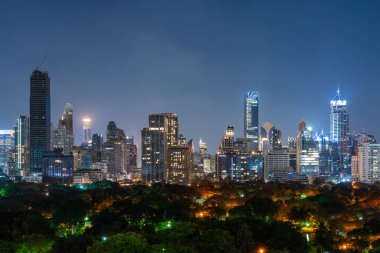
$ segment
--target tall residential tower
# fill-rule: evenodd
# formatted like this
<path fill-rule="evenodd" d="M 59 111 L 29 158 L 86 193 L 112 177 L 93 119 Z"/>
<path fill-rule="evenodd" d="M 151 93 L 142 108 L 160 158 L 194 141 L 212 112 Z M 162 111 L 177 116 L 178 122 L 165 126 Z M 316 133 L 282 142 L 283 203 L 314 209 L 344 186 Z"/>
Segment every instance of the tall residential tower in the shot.
<path fill-rule="evenodd" d="M 259 94 L 256 92 L 249 92 L 245 95 L 244 100 L 244 137 L 252 139 L 253 145 L 253 149 L 257 151 L 259 148 Z"/>
<path fill-rule="evenodd" d="M 50 115 L 51 111 L 50 104 L 50 78 L 47 72 L 43 72 L 37 69 L 35 69 L 30 77 L 30 147 L 30 172 L 42 172 L 42 157 L 45 152 L 50 150 L 50 136 L 51 126 Z"/>

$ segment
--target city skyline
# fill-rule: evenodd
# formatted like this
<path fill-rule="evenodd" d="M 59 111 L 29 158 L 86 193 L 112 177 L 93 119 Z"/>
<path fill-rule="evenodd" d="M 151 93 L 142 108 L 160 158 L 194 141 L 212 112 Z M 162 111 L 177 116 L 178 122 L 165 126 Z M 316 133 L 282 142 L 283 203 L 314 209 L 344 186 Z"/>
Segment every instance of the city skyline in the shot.
<path fill-rule="evenodd" d="M 79 145 L 82 138 L 81 121 L 85 116 L 92 119 L 92 133 L 101 132 L 104 136 L 108 120 L 114 120 L 129 135 L 134 135 L 136 143 L 141 143 L 140 132 L 149 114 L 165 112 L 177 113 L 181 122 L 181 133 L 195 140 L 204 139 L 211 152 L 215 152 L 226 127 L 233 124 L 237 136 L 243 136 L 243 113 L 242 100 L 245 93 L 251 90 L 260 92 L 260 125 L 268 120 L 282 131 L 283 138 L 297 135 L 297 123 L 303 119 L 316 130 L 329 130 L 329 103 L 339 86 L 348 104 L 352 131 L 360 131 L 364 128 L 369 129 L 374 136 L 380 136 L 380 119 L 365 115 L 375 115 L 378 103 L 376 98 L 379 58 L 378 34 L 374 32 L 379 20 L 375 10 L 378 4 L 336 1 L 332 3 L 308 4 L 300 2 L 287 4 L 270 2 L 224 3 L 216 7 L 203 2 L 181 3 L 169 2 L 157 4 L 132 2 L 103 5 L 101 0 L 89 8 L 84 2 L 69 2 L 70 4 L 55 6 L 40 2 L 33 5 L 27 2 L 21 6 L 3 2 L 0 10 L 3 23 L 12 20 L 4 32 L 9 34 L 2 44 L 0 66 L 6 74 L 0 87 L 5 94 L 16 94 L 17 104 L 11 96 L 4 97 L 0 129 L 13 129 L 15 120 L 21 115 L 28 115 L 28 77 L 36 65 L 47 55 L 40 69 L 48 71 L 51 78 L 52 113 L 51 120 L 55 127 L 66 102 L 73 104 L 74 113 L 75 143 Z M 373 101 L 374 105 L 362 104 L 363 99 Z M 34 36 L 35 27 L 42 31 L 40 36 Z M 360 18 L 361 13 L 366 13 L 366 19 Z M 176 25 L 168 21 L 177 20 Z M 280 38 L 285 40 L 278 44 Z"/>

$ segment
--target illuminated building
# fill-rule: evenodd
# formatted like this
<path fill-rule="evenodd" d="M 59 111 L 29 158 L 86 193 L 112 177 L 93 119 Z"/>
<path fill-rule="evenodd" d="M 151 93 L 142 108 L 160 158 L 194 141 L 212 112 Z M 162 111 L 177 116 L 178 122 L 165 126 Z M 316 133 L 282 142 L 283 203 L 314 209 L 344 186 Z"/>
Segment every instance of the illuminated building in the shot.
<path fill-rule="evenodd" d="M 30 77 L 30 150 L 30 171 L 40 173 L 42 172 L 42 157 L 45 152 L 50 150 L 50 139 L 51 121 L 50 115 L 51 111 L 50 102 L 50 78 L 47 72 L 42 72 L 36 68 Z"/>
<path fill-rule="evenodd" d="M 24 176 L 28 175 L 29 169 L 29 118 L 25 116 L 19 116 L 21 117 L 17 119 L 17 121 L 15 129 L 15 147 L 16 151 L 15 164 L 15 173 L 12 175 Z"/>
<path fill-rule="evenodd" d="M 201 177 L 205 176 L 210 177 L 214 177 L 215 171 L 215 166 L 213 166 L 213 157 L 207 150 L 207 144 L 201 139 L 200 138 L 199 145 L 199 151 L 197 151 L 193 152 L 193 165 L 194 163 L 193 172 L 193 176 L 197 177 Z"/>
<path fill-rule="evenodd" d="M 15 131 L 13 130 L 0 130 L 0 173 L 6 174 L 9 175 L 8 166 L 9 156 L 11 152 L 15 145 L 15 141 L 14 137 Z"/>
<path fill-rule="evenodd" d="M 71 184 L 73 181 L 73 155 L 65 155 L 62 153 L 62 149 L 55 149 L 57 150 L 45 152 L 42 159 L 43 163 L 42 180 L 44 184 L 58 183 L 63 184 Z"/>
<path fill-rule="evenodd" d="M 192 156 L 193 144 L 191 139 L 188 143 L 184 144 L 180 141 L 179 145 L 173 146 L 175 145 L 169 147 L 167 152 L 168 160 L 167 182 L 174 183 L 189 183 L 192 169 Z"/>
<path fill-rule="evenodd" d="M 143 128 L 141 132 L 142 138 L 142 178 L 143 182 L 165 181 L 167 179 L 168 157 L 167 153 L 170 147 L 178 145 L 178 118 L 176 114 L 170 113 L 163 113 L 159 114 L 153 114 L 149 115 L 149 127 Z"/>
<path fill-rule="evenodd" d="M 62 114 L 61 118 L 59 119 L 58 126 L 54 133 L 52 144 L 54 149 L 62 149 L 64 155 L 69 155 L 72 151 L 72 150 L 74 143 L 73 120 L 73 108 L 71 104 L 67 103 L 64 108 L 64 112 Z"/>
<path fill-rule="evenodd" d="M 288 150 L 286 149 L 282 149 L 280 150 L 274 150 L 266 154 L 265 157 L 264 169 L 265 175 L 265 180 L 271 181 L 275 179 L 275 174 L 284 172 L 290 165 L 290 155 Z"/>
<path fill-rule="evenodd" d="M 83 141 L 82 145 L 86 147 L 88 147 L 91 143 L 92 139 L 91 138 L 91 119 L 89 118 L 85 118 L 82 120 L 83 128 Z"/>
<path fill-rule="evenodd" d="M 302 120 L 299 124 L 299 132 L 297 136 L 297 166 L 296 171 L 307 175 L 311 178 L 319 177 L 319 152 L 318 147 L 313 138 L 312 133 L 312 127 L 307 127 L 305 122 Z"/>
<path fill-rule="evenodd" d="M 261 127 L 260 142 L 260 149 L 264 154 L 269 152 L 274 149 L 281 149 L 282 147 L 282 135 L 281 130 L 278 129 L 269 122 L 265 122 Z"/>
<path fill-rule="evenodd" d="M 314 140 L 317 145 L 319 153 L 319 169 L 320 177 L 323 178 L 328 178 L 331 176 L 333 165 L 333 160 L 332 148 L 330 144 L 329 137 L 323 133 L 325 132 L 323 130 L 319 135 L 316 133 Z"/>
<path fill-rule="evenodd" d="M 134 173 L 137 168 L 137 146 L 134 142 L 134 140 L 133 136 L 127 136 L 126 139 L 126 170 L 128 174 Z"/>
<path fill-rule="evenodd" d="M 252 140 L 245 138 L 237 138 L 236 143 L 234 136 L 234 126 L 228 126 L 219 148 L 216 155 L 216 172 L 218 180 L 229 180 L 238 182 L 242 182 L 254 180 L 263 177 L 263 160 L 261 155 L 256 152 L 252 152 Z"/>
<path fill-rule="evenodd" d="M 96 133 L 92 135 L 92 145 L 91 145 L 93 153 L 93 161 L 96 162 L 101 162 L 101 155 L 103 143 L 103 137 L 100 133 Z"/>
<path fill-rule="evenodd" d="M 78 147 L 79 146 L 74 146 L 72 149 L 73 161 L 74 159 L 73 165 L 74 171 L 81 169 L 90 169 L 92 165 L 93 161 L 93 151 L 82 146 Z"/>
<path fill-rule="evenodd" d="M 270 143 L 272 147 L 273 150 L 277 150 L 282 149 L 282 135 L 281 130 L 280 130 L 275 127 L 274 126 L 271 130 L 271 134 Z"/>
<path fill-rule="evenodd" d="M 372 184 L 380 181 L 380 144 L 363 143 L 362 146 L 358 147 L 358 151 L 357 156 L 354 156 L 352 163 L 352 167 L 353 181 L 355 181 Z"/>
<path fill-rule="evenodd" d="M 336 146 L 340 161 L 340 167 L 339 174 L 350 174 L 350 151 L 349 120 L 349 116 L 347 112 L 347 101 L 342 99 L 339 88 L 336 95 L 330 102 L 330 138 L 332 145 Z"/>
<path fill-rule="evenodd" d="M 111 180 L 116 180 L 122 176 L 126 174 L 126 164 L 127 166 L 126 157 L 126 138 L 125 134 L 123 130 L 118 128 L 117 127 L 114 121 L 110 121 L 107 127 L 107 133 L 106 140 L 103 145 L 102 156 L 102 162 L 107 163 L 107 172 Z"/>
<path fill-rule="evenodd" d="M 256 92 L 249 92 L 245 95 L 244 100 L 244 137 L 252 139 L 253 143 L 253 147 L 256 152 L 259 148 L 259 94 Z"/>

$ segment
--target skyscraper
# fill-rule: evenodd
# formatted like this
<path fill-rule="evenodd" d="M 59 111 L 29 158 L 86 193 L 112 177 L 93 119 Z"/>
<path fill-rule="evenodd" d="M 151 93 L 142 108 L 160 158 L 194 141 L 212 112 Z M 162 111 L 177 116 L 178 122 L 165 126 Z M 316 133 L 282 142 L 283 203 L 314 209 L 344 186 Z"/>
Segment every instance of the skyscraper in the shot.
<path fill-rule="evenodd" d="M 47 72 L 43 72 L 37 69 L 35 69 L 30 77 L 30 168 L 31 172 L 42 172 L 42 157 L 45 152 L 50 150 L 50 130 L 51 126 L 50 115 L 51 111 L 50 106 L 50 78 Z"/>
<path fill-rule="evenodd" d="M 315 178 L 319 176 L 319 152 L 317 144 L 314 140 L 312 134 L 312 128 L 307 126 L 305 122 L 301 121 L 299 124 L 299 132 L 297 136 L 297 171 L 306 174 L 310 178 Z"/>
<path fill-rule="evenodd" d="M 63 154 L 65 155 L 69 155 L 72 150 L 74 143 L 73 121 L 73 108 L 71 104 L 67 103 L 64 108 L 64 112 L 63 112 L 61 117 L 59 120 L 57 129 L 54 132 L 53 148 L 59 148 L 63 150 Z"/>
<path fill-rule="evenodd" d="M 28 175 L 29 167 L 29 118 L 25 116 L 19 116 L 21 117 L 17 119 L 17 123 L 15 129 L 15 138 L 16 158 L 16 162 L 15 167 L 16 171 L 15 175 L 26 176 Z"/>
<path fill-rule="evenodd" d="M 330 102 L 330 140 L 332 143 L 332 145 L 336 147 L 339 156 L 340 162 L 340 173 L 345 173 L 349 172 L 350 161 L 349 130 L 349 116 L 347 112 L 347 101 L 342 99 L 339 88 L 336 95 Z"/>
<path fill-rule="evenodd" d="M 87 118 L 84 118 L 82 122 L 83 124 L 83 135 L 84 133 L 83 145 L 87 147 L 91 141 L 91 119 Z"/>
<path fill-rule="evenodd" d="M 259 94 L 256 92 L 249 92 L 245 95 L 244 102 L 244 137 L 252 139 L 253 143 L 253 147 L 256 152 L 259 148 Z"/>
<path fill-rule="evenodd" d="M 0 130 L 0 173 L 3 173 L 9 175 L 8 162 L 9 156 L 11 152 L 15 145 L 14 144 L 14 130 Z"/>
<path fill-rule="evenodd" d="M 142 136 L 142 179 L 144 182 L 163 181 L 167 179 L 168 159 L 168 148 L 174 146 L 178 145 L 178 118 L 176 114 L 170 113 L 163 113 L 159 114 L 155 114 L 149 115 L 149 127 L 143 128 L 141 132 Z"/>
<path fill-rule="evenodd" d="M 110 121 L 107 126 L 107 130 L 106 141 L 103 145 L 102 156 L 102 161 L 107 164 L 107 171 L 112 180 L 117 180 L 120 176 L 125 175 L 127 162 L 126 159 L 126 137 L 124 131 L 121 129 L 117 128 L 115 121 Z"/>

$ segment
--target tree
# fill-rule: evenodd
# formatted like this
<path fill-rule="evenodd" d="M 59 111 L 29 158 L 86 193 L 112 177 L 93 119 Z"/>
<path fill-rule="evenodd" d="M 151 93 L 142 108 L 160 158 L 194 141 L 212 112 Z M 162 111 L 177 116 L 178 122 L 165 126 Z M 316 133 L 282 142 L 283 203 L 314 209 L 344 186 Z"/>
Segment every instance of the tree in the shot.
<path fill-rule="evenodd" d="M 105 237 L 100 241 L 95 242 L 92 246 L 88 247 L 87 252 L 90 253 L 146 253 L 150 252 L 147 241 L 141 234 L 133 232 L 126 233 L 121 233 L 113 235 L 108 238 Z"/>

